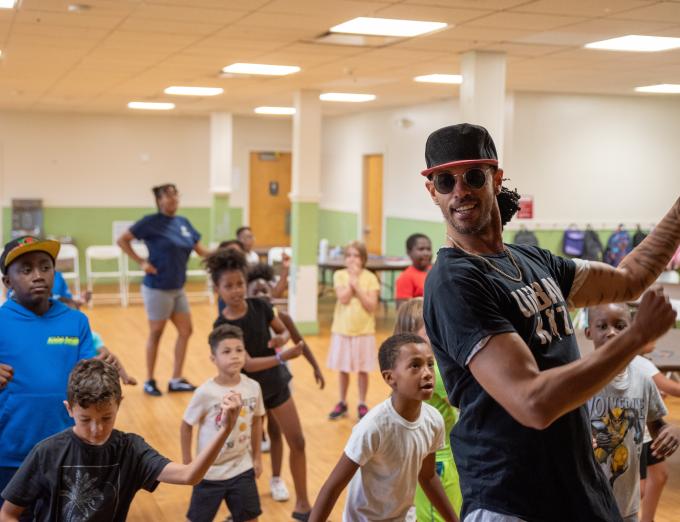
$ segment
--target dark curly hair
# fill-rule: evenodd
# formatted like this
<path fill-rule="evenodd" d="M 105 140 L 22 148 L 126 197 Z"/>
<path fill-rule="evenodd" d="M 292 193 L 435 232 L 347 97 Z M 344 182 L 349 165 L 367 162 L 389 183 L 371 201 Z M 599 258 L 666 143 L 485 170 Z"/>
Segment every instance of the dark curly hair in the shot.
<path fill-rule="evenodd" d="M 389 337 L 380 345 L 378 356 L 380 372 L 393 369 L 398 358 L 401 347 L 407 344 L 425 344 L 426 342 L 423 338 L 413 333 L 399 333 Z"/>
<path fill-rule="evenodd" d="M 504 186 L 503 186 L 500 193 L 497 196 L 497 200 L 500 212 L 501 222 L 503 226 L 510 222 L 513 217 L 518 211 L 520 208 L 519 203 L 520 195 L 516 189 L 510 189 Z M 505 179 L 502 181 L 510 181 Z"/>
<path fill-rule="evenodd" d="M 246 278 L 247 274 L 247 262 L 243 253 L 234 249 L 218 250 L 204 259 L 203 264 L 206 270 L 210 273 L 213 283 L 217 286 L 220 278 L 223 273 L 229 271 L 241 271 Z"/>
<path fill-rule="evenodd" d="M 247 276 L 247 282 L 250 283 L 258 279 L 262 279 L 268 282 L 273 281 L 275 277 L 273 268 L 269 265 L 265 263 L 260 263 L 253 266 L 249 269 Z"/>

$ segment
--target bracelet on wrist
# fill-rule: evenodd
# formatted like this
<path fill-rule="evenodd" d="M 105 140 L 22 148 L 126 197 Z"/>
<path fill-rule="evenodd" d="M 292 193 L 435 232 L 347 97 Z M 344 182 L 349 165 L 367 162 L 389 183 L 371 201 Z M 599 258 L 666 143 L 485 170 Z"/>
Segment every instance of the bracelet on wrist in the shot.
<path fill-rule="evenodd" d="M 276 352 L 275 357 L 279 364 L 283 364 L 283 359 L 282 361 L 281 354 Z"/>

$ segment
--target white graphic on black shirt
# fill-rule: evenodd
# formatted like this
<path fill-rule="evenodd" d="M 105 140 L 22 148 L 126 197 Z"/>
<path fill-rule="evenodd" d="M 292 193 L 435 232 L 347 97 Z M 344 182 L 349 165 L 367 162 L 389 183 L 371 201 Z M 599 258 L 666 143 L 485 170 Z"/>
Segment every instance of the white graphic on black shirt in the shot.
<path fill-rule="evenodd" d="M 535 334 L 543 345 L 550 343 L 555 336 L 559 338 L 573 334 L 573 330 L 570 325 L 568 313 L 564 297 L 559 286 L 551 277 L 541 278 L 540 282 L 534 282 L 511 292 L 522 314 L 527 318 L 536 317 L 536 329 Z M 543 326 L 547 322 L 547 329 Z"/>
<path fill-rule="evenodd" d="M 62 470 L 62 481 L 64 488 L 59 491 L 62 499 L 61 511 L 64 522 L 79 522 L 91 519 L 105 504 L 112 504 L 117 507 L 119 487 L 102 478 L 102 468 L 110 468 L 119 466 L 64 466 Z M 117 469 L 113 472 L 118 475 Z"/>

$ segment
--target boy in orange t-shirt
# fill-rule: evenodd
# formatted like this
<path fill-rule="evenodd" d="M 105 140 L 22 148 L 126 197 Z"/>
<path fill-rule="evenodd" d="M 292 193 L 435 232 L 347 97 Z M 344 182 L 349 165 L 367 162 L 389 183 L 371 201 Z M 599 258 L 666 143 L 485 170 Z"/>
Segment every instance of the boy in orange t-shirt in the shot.
<path fill-rule="evenodd" d="M 412 259 L 412 265 L 401 273 L 396 282 L 396 295 L 397 307 L 403 302 L 414 297 L 423 297 L 425 280 L 428 273 L 431 267 L 432 255 L 432 245 L 430 239 L 425 234 L 416 233 L 408 237 L 406 243 L 407 254 Z"/>

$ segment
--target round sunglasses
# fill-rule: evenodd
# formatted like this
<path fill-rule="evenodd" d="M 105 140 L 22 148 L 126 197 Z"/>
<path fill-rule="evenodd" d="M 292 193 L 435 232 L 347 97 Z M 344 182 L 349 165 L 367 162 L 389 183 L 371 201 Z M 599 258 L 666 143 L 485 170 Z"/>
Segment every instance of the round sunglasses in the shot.
<path fill-rule="evenodd" d="M 446 170 L 438 172 L 434 175 L 433 181 L 436 191 L 442 194 L 447 194 L 453 191 L 457 181 L 457 177 L 461 176 L 466 184 L 473 189 L 480 189 L 485 185 L 487 177 L 486 175 L 491 169 L 487 168 L 473 167 L 464 172 L 460 175 L 456 175 Z"/>

